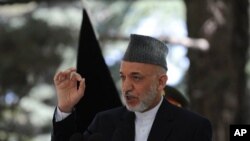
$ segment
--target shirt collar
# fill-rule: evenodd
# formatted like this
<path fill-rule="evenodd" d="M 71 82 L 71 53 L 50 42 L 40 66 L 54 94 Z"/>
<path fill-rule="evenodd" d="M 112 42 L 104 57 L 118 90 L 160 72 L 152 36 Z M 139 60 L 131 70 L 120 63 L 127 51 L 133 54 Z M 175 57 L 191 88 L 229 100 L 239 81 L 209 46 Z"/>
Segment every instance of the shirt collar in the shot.
<path fill-rule="evenodd" d="M 147 111 L 142 113 L 143 112 L 135 112 L 136 118 L 139 119 L 149 119 L 154 118 L 163 100 L 163 97 L 161 97 L 161 99 L 159 103 L 153 108 Z"/>

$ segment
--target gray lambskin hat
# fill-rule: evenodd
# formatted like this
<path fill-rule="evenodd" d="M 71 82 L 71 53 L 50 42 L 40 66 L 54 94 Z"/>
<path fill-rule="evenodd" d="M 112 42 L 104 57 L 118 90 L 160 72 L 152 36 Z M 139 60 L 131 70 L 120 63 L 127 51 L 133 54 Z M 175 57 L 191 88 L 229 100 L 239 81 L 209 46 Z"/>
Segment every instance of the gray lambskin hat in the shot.
<path fill-rule="evenodd" d="M 130 39 L 130 41 L 127 49 L 123 58 L 124 61 L 151 64 L 157 65 L 163 67 L 166 71 L 167 69 L 167 65 L 166 58 L 168 51 L 166 44 L 152 37 L 141 35 L 131 34 Z"/>

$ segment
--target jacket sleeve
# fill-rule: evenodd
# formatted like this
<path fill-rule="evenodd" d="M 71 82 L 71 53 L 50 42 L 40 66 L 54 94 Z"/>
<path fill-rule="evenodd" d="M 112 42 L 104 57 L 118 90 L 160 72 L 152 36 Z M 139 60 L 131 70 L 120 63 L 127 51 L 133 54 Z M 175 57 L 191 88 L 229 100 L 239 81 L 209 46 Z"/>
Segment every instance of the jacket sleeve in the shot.
<path fill-rule="evenodd" d="M 65 119 L 61 121 L 57 122 L 55 120 L 55 111 L 54 114 L 52 122 L 53 127 L 51 135 L 51 141 L 69 141 L 70 137 L 76 132 L 75 114 L 74 112 Z"/>

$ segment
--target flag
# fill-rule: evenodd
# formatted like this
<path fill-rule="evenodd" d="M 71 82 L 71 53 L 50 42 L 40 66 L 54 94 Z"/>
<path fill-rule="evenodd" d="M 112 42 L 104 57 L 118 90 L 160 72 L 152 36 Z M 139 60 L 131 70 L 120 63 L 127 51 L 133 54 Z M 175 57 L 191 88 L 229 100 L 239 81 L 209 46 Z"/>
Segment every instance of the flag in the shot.
<path fill-rule="evenodd" d="M 122 105 L 120 100 L 119 95 L 114 82 L 112 78 L 109 70 L 104 60 L 100 46 L 97 39 L 92 25 L 86 10 L 84 8 L 83 13 L 82 26 L 81 26 L 79 42 L 77 61 L 77 71 L 81 76 L 85 78 L 86 85 L 85 94 L 84 96 L 76 106 L 76 119 L 78 131 L 82 132 L 86 129 L 93 119 L 97 112 L 117 107 Z"/>

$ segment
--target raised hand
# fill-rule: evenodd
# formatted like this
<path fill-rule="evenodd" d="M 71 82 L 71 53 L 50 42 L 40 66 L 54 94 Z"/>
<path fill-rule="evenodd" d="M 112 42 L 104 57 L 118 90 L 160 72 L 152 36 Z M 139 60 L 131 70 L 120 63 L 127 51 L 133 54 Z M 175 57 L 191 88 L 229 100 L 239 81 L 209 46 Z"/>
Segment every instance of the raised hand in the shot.
<path fill-rule="evenodd" d="M 58 72 L 54 77 L 54 83 L 56 88 L 58 103 L 58 107 L 62 112 L 66 112 L 67 113 L 71 112 L 73 108 L 79 101 L 84 95 L 85 87 L 85 79 L 81 77 L 81 75 L 76 72 L 76 68 L 70 68 L 66 70 Z M 77 83 L 79 82 L 79 87 L 77 87 Z"/>

